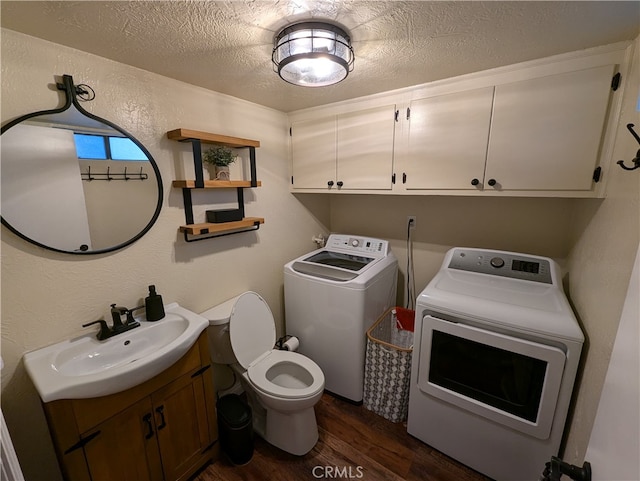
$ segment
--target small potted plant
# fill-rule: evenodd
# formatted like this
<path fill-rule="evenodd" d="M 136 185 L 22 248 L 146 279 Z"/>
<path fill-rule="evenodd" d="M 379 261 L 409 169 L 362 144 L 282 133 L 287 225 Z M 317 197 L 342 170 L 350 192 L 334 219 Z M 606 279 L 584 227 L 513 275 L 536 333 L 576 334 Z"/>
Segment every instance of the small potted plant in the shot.
<path fill-rule="evenodd" d="M 214 176 L 215 180 L 230 180 L 229 168 L 229 164 L 233 163 L 236 160 L 237 156 L 230 148 L 223 146 L 219 146 L 208 149 L 204 152 L 201 159 L 207 164 L 214 166 Z"/>

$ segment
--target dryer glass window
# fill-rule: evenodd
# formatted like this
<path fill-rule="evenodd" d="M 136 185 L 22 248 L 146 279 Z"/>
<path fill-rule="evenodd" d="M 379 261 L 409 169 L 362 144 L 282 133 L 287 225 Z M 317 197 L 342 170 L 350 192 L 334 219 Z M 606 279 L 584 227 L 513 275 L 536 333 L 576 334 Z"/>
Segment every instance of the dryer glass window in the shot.
<path fill-rule="evenodd" d="M 327 251 L 323 251 L 304 259 L 304 261 L 336 267 L 354 271 L 358 271 L 365 267 L 375 259 L 371 258 Z"/>
<path fill-rule="evenodd" d="M 532 422 L 536 422 L 541 400 L 547 366 L 545 361 L 459 337 L 454 335 L 434 330 L 432 334 L 432 345 L 429 378 L 430 382 Z"/>

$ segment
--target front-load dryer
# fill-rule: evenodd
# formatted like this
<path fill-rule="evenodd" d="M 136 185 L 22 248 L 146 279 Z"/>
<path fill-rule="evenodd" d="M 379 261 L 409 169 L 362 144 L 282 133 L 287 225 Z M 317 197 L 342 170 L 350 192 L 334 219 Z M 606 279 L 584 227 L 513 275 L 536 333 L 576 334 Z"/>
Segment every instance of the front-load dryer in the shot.
<path fill-rule="evenodd" d="M 325 390 L 354 402 L 361 402 L 363 398 L 364 368 L 366 344 L 366 331 L 386 309 L 396 304 L 398 262 L 391 251 L 387 241 L 359 236 L 332 234 L 324 247 L 295 259 L 284 266 L 286 333 L 298 338 L 300 343 L 299 352 L 310 358 L 320 366 L 325 376 Z"/>
<path fill-rule="evenodd" d="M 545 257 L 484 249 L 454 248 L 447 253 L 441 268 L 417 299 L 407 432 L 433 447 L 497 481 L 529 481 L 537 479 L 551 457 L 558 454 L 584 339 L 583 334 L 562 289 L 560 269 L 554 261 Z"/>

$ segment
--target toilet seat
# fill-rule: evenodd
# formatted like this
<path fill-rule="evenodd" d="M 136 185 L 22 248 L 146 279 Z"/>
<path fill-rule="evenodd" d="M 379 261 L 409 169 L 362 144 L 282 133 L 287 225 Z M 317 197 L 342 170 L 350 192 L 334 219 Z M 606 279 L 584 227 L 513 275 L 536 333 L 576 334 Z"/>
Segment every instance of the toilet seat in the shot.
<path fill-rule="evenodd" d="M 240 366 L 246 369 L 246 377 L 256 389 L 268 395 L 288 399 L 301 399 L 315 395 L 324 388 L 324 375 L 318 365 L 310 359 L 298 353 L 274 349 L 276 338 L 275 325 L 272 313 L 264 299 L 254 292 L 248 291 L 235 299 L 229 322 L 229 335 L 233 352 Z"/>
<path fill-rule="evenodd" d="M 248 368 L 247 375 L 250 381 L 255 388 L 269 395 L 287 399 L 296 399 L 310 397 L 316 394 L 324 388 L 324 375 L 318 365 L 310 359 L 298 353 L 288 351 L 272 350 L 270 353 Z M 288 365 L 285 369 L 278 369 L 282 365 Z"/>
<path fill-rule="evenodd" d="M 248 291 L 237 297 L 230 315 L 229 326 L 229 333 L 232 350 L 242 368 L 248 369 L 253 362 L 273 349 L 276 341 L 275 323 L 270 309 L 262 297 L 253 291 Z"/>

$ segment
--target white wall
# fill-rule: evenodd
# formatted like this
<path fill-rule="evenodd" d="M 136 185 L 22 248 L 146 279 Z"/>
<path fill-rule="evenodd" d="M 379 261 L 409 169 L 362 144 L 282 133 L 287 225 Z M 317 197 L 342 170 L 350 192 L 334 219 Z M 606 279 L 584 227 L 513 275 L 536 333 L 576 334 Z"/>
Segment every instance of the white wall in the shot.
<path fill-rule="evenodd" d="M 175 301 L 198 312 L 251 288 L 262 294 L 270 305 L 281 333 L 283 310 L 283 265 L 289 260 L 316 247 L 310 237 L 328 229 L 328 203 L 317 198 L 297 199 L 288 192 L 287 130 L 285 114 L 179 82 L 72 49 L 2 29 L 2 123 L 33 111 L 56 108 L 62 104 L 62 94 L 51 87 L 55 75 L 70 74 L 76 83 L 86 83 L 96 91 L 96 100 L 83 104 L 87 110 L 122 127 L 142 142 L 154 157 L 162 174 L 164 189 L 163 209 L 156 224 L 143 238 L 127 248 L 111 254 L 83 257 L 47 251 L 27 243 L 2 226 L 2 331 L 2 408 L 27 479 L 52 481 L 61 478 L 39 400 L 21 361 L 24 352 L 83 333 L 81 324 L 102 317 L 111 302 L 134 307 L 142 302 L 149 284 L 155 284 L 166 302 Z M 258 172 L 263 187 L 245 193 L 247 215 L 265 217 L 265 223 L 258 231 L 187 244 L 177 230 L 185 222 L 181 190 L 171 188 L 171 179 L 180 178 L 190 146 L 166 139 L 166 132 L 180 127 L 259 140 L 262 146 L 256 151 Z M 199 212 L 208 207 L 204 204 L 198 206 Z"/>
<path fill-rule="evenodd" d="M 619 481 L 635 481 L 640 479 L 640 245 L 637 254 L 613 351 L 586 455 L 586 459 L 594 466 L 594 481 L 614 480 Z"/>

